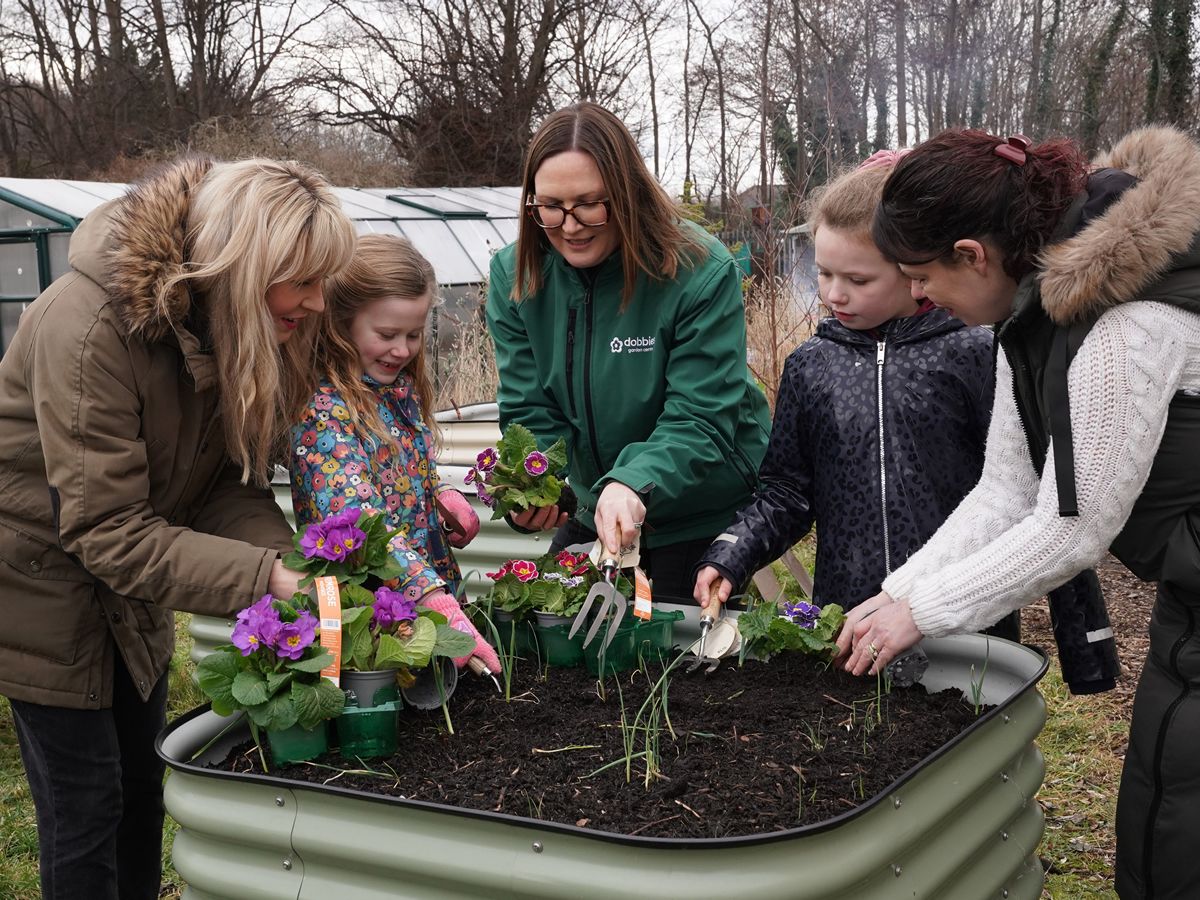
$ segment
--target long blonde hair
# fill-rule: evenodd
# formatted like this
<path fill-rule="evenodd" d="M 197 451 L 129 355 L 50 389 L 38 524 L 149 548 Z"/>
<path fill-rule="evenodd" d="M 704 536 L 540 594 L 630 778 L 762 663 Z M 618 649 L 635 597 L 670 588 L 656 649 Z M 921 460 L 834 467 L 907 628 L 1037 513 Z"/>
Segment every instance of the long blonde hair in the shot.
<path fill-rule="evenodd" d="M 386 298 L 398 298 L 416 302 L 436 292 L 436 277 L 432 266 L 407 239 L 393 235 L 372 234 L 361 237 L 350 264 L 326 282 L 327 310 L 322 317 L 316 344 L 316 367 L 345 400 L 351 421 L 379 445 L 395 446 L 395 441 L 379 417 L 377 400 L 371 388 L 362 381 L 362 369 L 359 352 L 351 337 L 352 321 L 367 304 Z M 436 441 L 439 435 L 433 409 L 434 391 L 426 360 L 426 348 L 424 344 L 405 368 L 412 380 L 421 417 Z"/>
<path fill-rule="evenodd" d="M 180 283 L 190 287 L 207 315 L 218 373 L 220 411 L 228 454 L 242 469 L 242 482 L 268 483 L 291 422 L 312 392 L 316 377 L 311 366 L 312 344 L 318 325 L 315 315 L 306 318 L 287 343 L 279 345 L 266 302 L 267 288 L 279 282 L 322 279 L 340 270 L 352 258 L 355 229 L 323 176 L 298 163 L 252 159 L 214 165 L 194 191 L 185 238 L 185 271 L 165 281 L 159 290 L 164 297 Z"/>
<path fill-rule="evenodd" d="M 568 151 L 582 151 L 591 156 L 600 171 L 609 202 L 611 227 L 616 228 L 624 276 L 621 309 L 625 308 L 633 296 L 639 271 L 652 280 L 665 281 L 675 278 L 680 265 L 690 265 L 702 258 L 705 251 L 698 237 L 682 224 L 678 208 L 649 170 L 631 134 L 618 117 L 597 103 L 581 102 L 552 112 L 534 135 L 526 152 L 522 188 L 523 203 L 535 196 L 535 176 L 542 163 L 550 157 Z M 519 301 L 535 293 L 541 287 L 543 259 L 550 242 L 528 214 L 521 216 L 517 244 L 517 270 L 511 297 Z"/>

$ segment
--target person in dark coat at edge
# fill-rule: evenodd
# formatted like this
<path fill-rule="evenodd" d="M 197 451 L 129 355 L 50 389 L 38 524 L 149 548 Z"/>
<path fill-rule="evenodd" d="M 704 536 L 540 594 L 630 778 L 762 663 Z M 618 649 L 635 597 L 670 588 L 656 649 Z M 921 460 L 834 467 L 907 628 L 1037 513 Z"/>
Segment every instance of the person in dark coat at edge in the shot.
<path fill-rule="evenodd" d="M 882 592 L 851 611 L 838 643 L 843 665 L 855 675 L 879 670 L 926 635 L 962 633 L 1026 604 L 1110 551 L 1140 579 L 1158 582 L 1147 657 L 1137 689 L 1117 809 L 1116 891 L 1123 898 L 1194 898 L 1200 885 L 1200 753 L 1200 631 L 1200 222 L 1200 149 L 1191 138 L 1170 128 L 1148 128 L 1127 136 L 1091 170 L 1075 145 L 1062 139 L 1035 145 L 1021 134 L 1004 139 L 977 131 L 943 133 L 916 148 L 896 169 L 885 187 L 872 232 L 876 242 L 913 280 L 914 296 L 929 299 L 970 323 L 1000 323 L 996 399 L 982 480 L 928 543 L 884 581 Z"/>
<path fill-rule="evenodd" d="M 160 892 L 164 767 L 153 744 L 165 721 L 168 665 L 176 642 L 171 608 L 226 618 L 268 593 L 291 598 L 302 575 L 281 565 L 293 535 L 267 484 L 286 428 L 311 391 L 310 345 L 323 304 L 322 280 L 351 260 L 354 228 L 323 178 L 302 166 L 265 160 L 219 163 L 193 157 L 169 164 L 125 195 L 90 212 L 70 239 L 69 270 L 26 309 L 0 369 L 0 612 L 8 626 L 0 634 L 0 693 L 9 698 L 37 817 L 42 896 L 50 900 L 153 900 Z"/>

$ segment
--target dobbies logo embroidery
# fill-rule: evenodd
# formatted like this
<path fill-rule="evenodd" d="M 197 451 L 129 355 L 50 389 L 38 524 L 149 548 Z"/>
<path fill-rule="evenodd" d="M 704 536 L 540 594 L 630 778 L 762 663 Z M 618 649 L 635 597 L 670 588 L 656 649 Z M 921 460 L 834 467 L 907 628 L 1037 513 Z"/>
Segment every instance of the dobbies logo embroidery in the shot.
<path fill-rule="evenodd" d="M 635 353 L 654 351 L 657 339 L 653 336 L 625 337 L 624 339 L 615 336 L 610 343 L 610 351 L 615 354 L 624 352 Z"/>

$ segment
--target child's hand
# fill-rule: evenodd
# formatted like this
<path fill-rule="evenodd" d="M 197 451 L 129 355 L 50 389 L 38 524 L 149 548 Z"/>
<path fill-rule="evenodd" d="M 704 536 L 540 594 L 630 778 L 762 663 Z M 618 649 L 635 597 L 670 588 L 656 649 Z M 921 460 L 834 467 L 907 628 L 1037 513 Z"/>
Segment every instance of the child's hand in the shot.
<path fill-rule="evenodd" d="M 711 566 L 705 566 L 697 573 L 693 595 L 703 611 L 710 605 L 710 599 L 714 599 L 721 605 L 726 604 L 732 592 L 732 586 L 720 573 L 717 569 Z M 712 614 L 717 614 L 718 609 L 708 610 Z"/>
<path fill-rule="evenodd" d="M 451 488 L 444 488 L 435 493 L 435 502 L 444 524 L 448 527 L 448 540 L 452 547 L 459 549 L 466 547 L 478 534 L 480 527 L 479 518 L 467 499 L 461 492 Z"/>
<path fill-rule="evenodd" d="M 476 647 L 471 654 L 454 659 L 455 665 L 460 669 L 464 667 L 472 656 L 479 658 L 492 673 L 499 673 L 501 669 L 500 661 L 495 651 L 465 615 L 457 602 L 451 595 L 439 590 L 427 595 L 418 604 L 446 616 L 450 626 L 474 638 Z"/>

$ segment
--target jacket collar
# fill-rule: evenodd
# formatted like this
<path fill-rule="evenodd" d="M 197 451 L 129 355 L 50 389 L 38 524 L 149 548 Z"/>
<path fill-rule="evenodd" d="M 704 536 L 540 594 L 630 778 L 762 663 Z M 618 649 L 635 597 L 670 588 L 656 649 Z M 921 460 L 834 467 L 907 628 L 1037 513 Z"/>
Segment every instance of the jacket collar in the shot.
<path fill-rule="evenodd" d="M 197 391 L 216 385 L 216 364 L 201 337 L 188 324 L 204 314 L 185 284 L 178 284 L 162 294 L 166 281 L 184 270 L 185 242 L 192 193 L 213 165 L 209 159 L 193 157 L 179 160 L 155 172 L 122 197 L 101 206 L 86 217 L 72 237 L 68 258 L 70 266 L 104 287 L 128 332 L 147 341 L 173 341 L 179 346 Z"/>
<path fill-rule="evenodd" d="M 879 337 L 893 344 L 912 343 L 967 327 L 944 310 L 933 309 L 915 315 L 893 319 L 876 329 Z M 841 343 L 851 345 L 874 346 L 879 339 L 866 332 L 848 328 L 832 316 L 828 316 L 819 323 L 816 334 L 821 337 Z"/>
<path fill-rule="evenodd" d="M 1087 222 L 1081 230 L 1048 246 L 1041 255 L 1038 277 L 1043 310 L 1057 323 L 1063 324 L 1094 317 L 1113 306 L 1137 298 L 1144 289 L 1168 272 L 1181 254 L 1188 250 L 1200 228 L 1200 147 L 1188 136 L 1173 128 L 1154 127 L 1133 132 L 1096 163 L 1100 166 L 1123 170 L 1137 179 L 1137 183 L 1120 193 L 1103 214 Z M 1084 216 L 1082 202 L 1078 199 L 1062 222 L 1068 232 Z M 1014 315 L 1018 312 L 1021 294 L 1019 290 Z"/>

